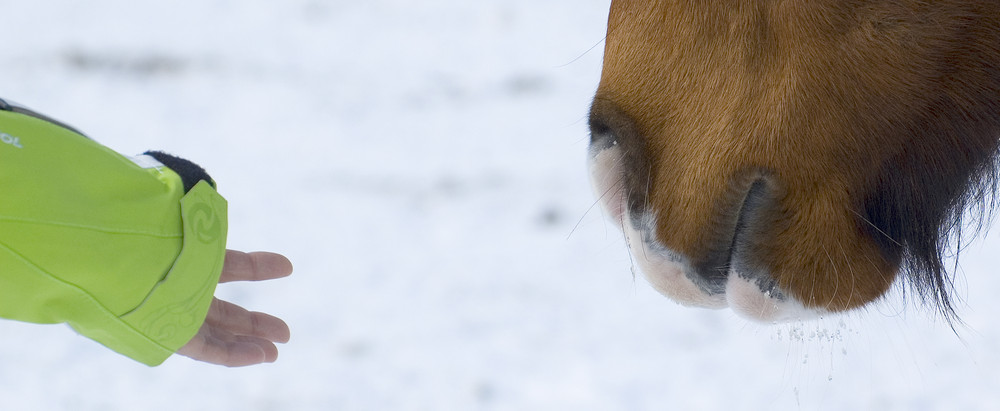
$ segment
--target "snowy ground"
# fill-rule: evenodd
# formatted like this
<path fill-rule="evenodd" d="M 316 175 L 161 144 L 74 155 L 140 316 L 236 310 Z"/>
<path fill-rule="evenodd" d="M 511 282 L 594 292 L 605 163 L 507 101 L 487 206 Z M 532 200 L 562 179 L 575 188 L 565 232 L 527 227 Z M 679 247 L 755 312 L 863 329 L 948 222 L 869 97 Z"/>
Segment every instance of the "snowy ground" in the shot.
<path fill-rule="evenodd" d="M 231 248 L 283 251 L 297 265 L 294 277 L 269 284 L 225 285 L 219 293 L 251 308 L 275 313 L 289 321 L 294 335 L 276 364 L 228 370 L 175 357 L 159 368 L 147 368 L 72 333 L 68 328 L 0 321 L 0 408 L 15 410 L 991 410 L 1000 409 L 1000 322 L 998 311 L 1000 236 L 970 246 L 963 258 L 960 284 L 966 302 L 961 340 L 922 311 L 896 301 L 866 312 L 809 323 L 767 327 L 751 324 L 726 311 L 687 310 L 657 295 L 640 276 L 634 279 L 621 234 L 595 209 L 587 180 L 585 114 L 599 75 L 607 0 L 369 0 L 361 2 L 308 0 L 58 1 L 0 1 L 4 38 L 0 43 L 0 94 L 69 122 L 111 147 L 131 155 L 154 147 L 181 154 L 206 166 L 230 201 Z"/>

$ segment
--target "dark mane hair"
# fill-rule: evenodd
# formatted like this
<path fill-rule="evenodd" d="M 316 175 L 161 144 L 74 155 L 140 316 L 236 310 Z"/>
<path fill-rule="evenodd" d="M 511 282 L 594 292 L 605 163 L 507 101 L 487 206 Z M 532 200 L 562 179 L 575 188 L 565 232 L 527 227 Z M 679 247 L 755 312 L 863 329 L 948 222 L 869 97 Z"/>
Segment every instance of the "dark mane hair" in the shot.
<path fill-rule="evenodd" d="M 896 258 L 910 289 L 924 304 L 933 305 L 953 328 L 958 319 L 953 301 L 954 272 L 950 272 L 943 261 L 951 256 L 956 258 L 967 241 L 980 234 L 987 227 L 996 204 L 1000 150 L 1000 70 L 991 66 L 989 84 L 978 84 L 979 98 L 971 110 L 960 107 L 957 102 L 943 95 L 925 111 L 925 117 L 900 131 L 910 134 L 911 145 L 905 148 L 882 169 L 873 190 L 866 197 L 863 207 L 870 235 L 879 243 L 886 255 Z"/>

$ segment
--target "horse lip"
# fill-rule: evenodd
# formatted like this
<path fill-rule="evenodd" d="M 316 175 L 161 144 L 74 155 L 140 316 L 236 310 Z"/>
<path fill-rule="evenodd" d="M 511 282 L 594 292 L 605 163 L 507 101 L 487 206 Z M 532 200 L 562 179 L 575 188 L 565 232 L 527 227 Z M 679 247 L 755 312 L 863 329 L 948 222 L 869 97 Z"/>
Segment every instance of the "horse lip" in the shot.
<path fill-rule="evenodd" d="M 746 174 L 734 183 L 728 207 L 721 208 L 719 213 L 721 231 L 715 248 L 703 254 L 703 258 L 695 260 L 672 251 L 656 237 L 655 212 L 641 206 L 637 196 L 647 195 L 630 188 L 624 175 L 629 171 L 624 148 L 609 136 L 601 136 L 591 144 L 589 156 L 591 180 L 602 208 L 623 231 L 642 271 L 658 290 L 682 304 L 715 308 L 724 307 L 729 276 L 735 273 L 757 284 L 763 293 L 783 298 L 765 270 L 746 269 L 747 238 L 754 238 L 758 229 L 754 221 L 773 199 L 770 183 L 766 173 L 754 172 Z"/>

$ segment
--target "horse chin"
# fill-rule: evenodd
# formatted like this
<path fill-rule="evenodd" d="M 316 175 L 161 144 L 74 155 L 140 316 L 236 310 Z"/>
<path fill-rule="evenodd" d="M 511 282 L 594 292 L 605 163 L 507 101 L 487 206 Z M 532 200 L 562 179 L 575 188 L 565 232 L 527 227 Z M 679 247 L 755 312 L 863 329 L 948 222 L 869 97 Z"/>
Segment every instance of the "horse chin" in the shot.
<path fill-rule="evenodd" d="M 635 213 L 628 203 L 628 197 L 623 177 L 624 156 L 621 148 L 613 145 L 591 153 L 590 160 L 591 180 L 602 207 L 623 232 L 633 261 L 653 288 L 665 296 L 684 306 L 717 309 L 729 307 L 740 316 L 758 322 L 772 323 L 805 320 L 823 315 L 826 311 L 821 309 L 809 308 L 777 287 L 766 273 L 748 271 L 733 263 L 724 282 L 715 284 L 707 282 L 704 277 L 698 274 L 686 257 L 665 247 L 654 235 L 656 224 L 653 213 L 646 211 Z"/>

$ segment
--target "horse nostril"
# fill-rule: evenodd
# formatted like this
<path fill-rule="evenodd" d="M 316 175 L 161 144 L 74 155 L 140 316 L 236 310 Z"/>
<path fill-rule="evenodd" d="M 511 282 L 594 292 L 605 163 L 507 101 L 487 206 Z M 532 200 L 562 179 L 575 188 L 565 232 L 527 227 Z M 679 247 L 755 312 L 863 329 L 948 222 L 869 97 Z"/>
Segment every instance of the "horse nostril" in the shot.
<path fill-rule="evenodd" d="M 651 167 L 646 138 L 640 131 L 633 118 L 610 99 L 595 97 L 589 118 L 589 124 L 591 131 L 590 156 L 594 160 L 600 153 L 610 150 L 615 150 L 613 169 L 614 177 L 618 179 L 615 183 L 616 188 L 622 190 L 622 203 L 616 206 L 627 209 L 634 218 L 647 211 Z"/>
<path fill-rule="evenodd" d="M 617 144 L 617 139 L 609 126 L 603 122 L 603 120 L 592 115 L 589 121 L 590 133 L 591 137 L 590 144 L 591 157 L 596 153 L 612 147 Z"/>

